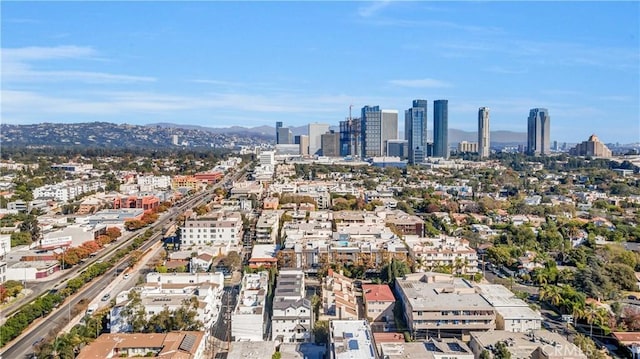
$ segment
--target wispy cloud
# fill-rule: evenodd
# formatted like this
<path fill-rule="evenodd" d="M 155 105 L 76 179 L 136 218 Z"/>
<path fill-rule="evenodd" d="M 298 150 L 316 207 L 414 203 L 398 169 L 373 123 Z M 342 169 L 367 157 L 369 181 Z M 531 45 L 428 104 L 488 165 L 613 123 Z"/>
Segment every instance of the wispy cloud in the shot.
<path fill-rule="evenodd" d="M 402 79 L 390 80 L 389 83 L 394 86 L 414 88 L 449 88 L 454 86 L 451 83 L 435 79 L 427 78 L 422 79 Z"/>
<path fill-rule="evenodd" d="M 492 66 L 483 70 L 487 72 L 489 72 L 501 74 L 524 74 L 528 72 L 528 70 L 524 68 L 512 68 L 501 66 Z"/>
<path fill-rule="evenodd" d="M 6 48 L 2 49 L 2 61 L 3 65 L 2 80 L 6 83 L 75 81 L 89 83 L 118 83 L 151 82 L 157 81 L 154 77 L 129 75 L 125 74 L 114 74 L 105 72 L 93 71 L 61 70 L 39 70 L 35 67 L 35 63 L 46 63 L 51 61 L 64 60 L 102 60 L 96 50 L 91 47 L 73 46 L 59 46 L 55 47 L 38 47 Z"/>
<path fill-rule="evenodd" d="M 382 1 L 375 1 L 368 4 L 359 8 L 358 11 L 359 16 L 366 18 L 370 17 L 375 15 L 383 9 L 389 6 L 391 2 L 390 0 L 384 0 Z"/>
<path fill-rule="evenodd" d="M 599 97 L 599 100 L 604 101 L 608 101 L 627 102 L 631 101 L 634 99 L 630 96 L 624 95 L 609 95 L 607 96 L 603 96 Z"/>

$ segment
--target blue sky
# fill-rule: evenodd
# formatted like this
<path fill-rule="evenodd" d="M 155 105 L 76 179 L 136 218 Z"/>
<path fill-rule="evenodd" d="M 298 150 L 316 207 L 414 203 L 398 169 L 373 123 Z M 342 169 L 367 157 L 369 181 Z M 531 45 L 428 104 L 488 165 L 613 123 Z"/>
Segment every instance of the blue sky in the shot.
<path fill-rule="evenodd" d="M 578 142 L 595 132 L 604 142 L 640 142 L 640 2 L 617 2 L 249 2 L 1 2 L 2 77 L 1 122 L 12 124 L 103 121 L 134 124 L 168 122 L 216 127 L 273 125 L 278 120 L 291 127 L 319 121 L 336 125 L 348 115 L 351 104 L 355 115 L 364 104 L 399 110 L 401 128 L 404 112 L 415 98 L 428 99 L 431 122 L 433 99 L 449 99 L 449 127 L 475 132 L 478 106 L 491 107 L 491 130 L 525 131 L 529 108 L 548 107 L 551 117 L 552 140 Z"/>

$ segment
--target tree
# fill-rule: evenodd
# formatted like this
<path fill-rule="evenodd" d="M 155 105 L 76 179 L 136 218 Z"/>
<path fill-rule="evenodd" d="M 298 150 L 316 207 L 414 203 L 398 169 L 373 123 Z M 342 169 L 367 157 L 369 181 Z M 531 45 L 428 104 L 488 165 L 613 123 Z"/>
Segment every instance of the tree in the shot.
<path fill-rule="evenodd" d="M 508 349 L 507 345 L 503 342 L 502 341 L 497 343 L 495 348 L 494 357 L 496 359 L 511 359 L 511 354 Z"/>
<path fill-rule="evenodd" d="M 241 267 L 242 263 L 242 257 L 235 251 L 230 251 L 227 255 L 227 256 L 221 259 L 221 262 L 232 270 L 237 270 Z"/>
<path fill-rule="evenodd" d="M 491 355 L 489 351 L 485 349 L 483 349 L 480 355 L 480 359 L 491 359 Z"/>
<path fill-rule="evenodd" d="M 312 331 L 313 332 L 314 340 L 316 344 L 325 345 L 328 343 L 329 335 L 329 322 L 325 320 L 318 320 L 315 324 Z"/>
<path fill-rule="evenodd" d="M 582 352 L 586 354 L 589 359 L 604 359 L 607 357 L 603 353 L 598 350 L 593 340 L 581 334 L 577 334 L 574 340 L 574 344 L 580 348 Z"/>

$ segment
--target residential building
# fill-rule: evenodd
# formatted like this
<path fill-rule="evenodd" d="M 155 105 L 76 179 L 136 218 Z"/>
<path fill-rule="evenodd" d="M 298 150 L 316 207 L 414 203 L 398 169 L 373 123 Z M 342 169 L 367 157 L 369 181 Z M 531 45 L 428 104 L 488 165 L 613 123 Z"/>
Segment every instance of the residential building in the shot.
<path fill-rule="evenodd" d="M 308 125 L 309 147 L 309 155 L 313 156 L 318 155 L 321 148 L 321 135 L 329 131 L 329 125 L 322 123 L 311 123 Z"/>
<path fill-rule="evenodd" d="M 227 359 L 273 359 L 273 355 L 277 350 L 278 343 L 274 341 L 237 341 L 230 343 L 229 350 L 225 357 Z M 286 359 L 283 356 L 282 359 Z"/>
<path fill-rule="evenodd" d="M 474 142 L 461 141 L 458 145 L 458 153 L 475 153 L 479 151 L 478 148 L 479 148 L 478 143 Z"/>
<path fill-rule="evenodd" d="M 330 359 L 379 359 L 372 333 L 367 321 L 365 320 L 334 320 L 330 322 L 329 333 L 330 353 Z"/>
<path fill-rule="evenodd" d="M 478 111 L 478 134 L 477 151 L 480 158 L 485 158 L 489 156 L 490 152 L 490 136 L 489 107 L 480 107 Z"/>
<path fill-rule="evenodd" d="M 480 295 L 496 309 L 496 329 L 511 332 L 520 332 L 524 333 L 535 330 L 540 330 L 542 327 L 542 317 L 540 312 L 532 310 L 526 302 L 516 297 L 515 294 L 502 285 L 488 284 L 477 284 L 476 286 L 480 291 Z"/>
<path fill-rule="evenodd" d="M 331 131 L 321 135 L 321 140 L 322 156 L 331 157 L 340 157 L 340 134 L 333 131 Z"/>
<path fill-rule="evenodd" d="M 495 310 L 483 297 L 478 294 L 470 282 L 464 279 L 441 273 L 428 272 L 409 274 L 402 278 L 396 278 L 395 285 L 395 291 L 399 296 L 406 322 L 414 338 L 458 336 L 467 334 L 471 331 L 495 329 Z"/>
<path fill-rule="evenodd" d="M 274 295 L 273 302 L 273 309 L 271 321 L 272 325 L 272 339 L 282 343 L 307 342 L 312 340 L 311 334 L 314 320 L 313 315 L 313 309 L 309 300 L 305 298 L 305 288 L 304 273 L 299 270 L 280 270 L 278 275 L 277 284 Z"/>
<path fill-rule="evenodd" d="M 434 103 L 434 140 L 433 157 L 440 157 L 445 159 L 449 159 L 448 130 L 448 100 L 436 100 Z"/>
<path fill-rule="evenodd" d="M 373 331 L 387 331 L 392 327 L 389 323 L 394 323 L 394 314 L 393 312 L 396 300 L 388 284 L 363 284 L 362 289 L 365 307 L 366 317 L 370 322 Z"/>
<path fill-rule="evenodd" d="M 322 288 L 322 313 L 321 317 L 327 318 L 345 319 L 356 320 L 360 318 L 359 308 L 357 302 L 357 298 L 356 288 L 352 279 L 347 277 L 342 274 L 329 269 L 327 274 L 324 278 Z"/>
<path fill-rule="evenodd" d="M 550 118 L 548 110 L 544 108 L 535 108 L 530 110 L 528 119 L 527 136 L 527 153 L 530 155 L 550 155 Z"/>
<path fill-rule="evenodd" d="M 179 175 L 173 177 L 171 181 L 171 188 L 175 190 L 182 188 L 187 188 L 191 190 L 198 190 L 202 185 L 200 181 L 194 176 L 188 175 L 189 176 L 183 175 Z"/>
<path fill-rule="evenodd" d="M 181 228 L 182 237 L 182 245 L 190 246 L 207 244 L 219 247 L 227 248 L 226 252 L 239 246 L 243 236 L 243 226 L 242 217 L 239 212 L 230 212 L 219 210 L 200 216 L 193 216 L 186 219 L 184 224 Z"/>
<path fill-rule="evenodd" d="M 259 164 L 262 166 L 273 166 L 276 164 L 275 157 L 275 152 L 273 151 L 261 151 L 259 157 Z"/>
<path fill-rule="evenodd" d="M 405 111 L 405 128 L 404 130 L 405 138 L 408 142 L 408 159 L 410 164 L 421 164 L 426 156 L 427 138 L 427 119 L 428 115 L 427 110 L 428 103 L 427 100 L 414 100 L 412 108 Z"/>
<path fill-rule="evenodd" d="M 171 176 L 166 176 L 142 175 L 137 177 L 137 184 L 140 188 L 157 189 L 166 189 L 171 187 Z"/>
<path fill-rule="evenodd" d="M 161 273 L 153 272 L 147 274 L 145 283 L 130 290 L 119 293 L 115 299 L 117 304 L 110 310 L 110 333 L 128 332 L 132 330 L 131 326 L 123 312 L 130 303 L 130 292 L 135 290 L 139 294 L 141 307 L 143 308 L 146 320 L 166 309 L 172 312 L 184 306 L 186 301 L 193 301 L 197 303 L 195 319 L 203 323 L 205 331 L 211 328 L 218 318 L 224 284 L 224 278 L 222 273 Z"/>
<path fill-rule="evenodd" d="M 269 282 L 269 275 L 267 271 L 262 271 L 257 273 L 246 273 L 242 281 L 237 305 L 232 313 L 231 320 L 232 333 L 231 334 L 235 341 L 263 341 L 266 327 L 267 313 L 265 306 Z"/>
<path fill-rule="evenodd" d="M 383 358 L 388 359 L 474 359 L 475 357 L 471 349 L 463 342 L 457 339 L 451 338 L 431 338 L 425 342 L 393 343 L 383 343 L 380 350 Z"/>
<path fill-rule="evenodd" d="M 141 357 L 160 357 L 164 359 L 205 359 L 206 337 L 205 332 L 197 331 L 178 331 L 166 333 L 129 333 L 103 334 L 87 345 L 83 346 L 76 359 L 92 359 L 99 358 L 103 359 Z"/>
<path fill-rule="evenodd" d="M 594 133 L 587 139 L 588 140 L 576 145 L 573 149 L 570 150 L 570 154 L 577 156 L 587 156 L 605 158 L 610 158 L 612 154 L 611 150 L 603 143 L 602 143 Z"/>
<path fill-rule="evenodd" d="M 405 241 L 409 249 L 411 255 L 416 262 L 418 271 L 432 271 L 438 268 L 443 270 L 447 270 L 455 274 L 460 274 L 471 275 L 479 272 L 478 265 L 478 257 L 476 251 L 470 247 L 469 241 L 462 238 L 442 235 L 437 237 L 424 238 L 412 236 L 405 237 Z"/>
<path fill-rule="evenodd" d="M 277 211 L 268 211 L 264 210 L 261 214 L 255 227 L 256 243 L 263 244 L 275 244 L 278 236 L 280 213 Z"/>
<path fill-rule="evenodd" d="M 84 180 L 77 180 L 73 181 L 67 181 L 52 185 L 47 185 L 33 189 L 33 199 L 54 199 L 62 202 L 66 202 L 72 200 L 85 193 L 98 191 L 98 189 L 107 187 L 105 181 L 92 180 L 88 181 Z"/>
<path fill-rule="evenodd" d="M 480 357 L 481 353 L 486 350 L 491 354 L 498 343 L 504 343 L 512 358 L 529 358 L 552 359 L 586 359 L 587 357 L 576 345 L 570 342 L 561 334 L 545 330 L 530 331 L 526 333 L 522 332 L 518 333 L 496 330 L 495 331 L 477 332 L 470 332 L 471 338 L 469 345 L 476 357 Z"/>

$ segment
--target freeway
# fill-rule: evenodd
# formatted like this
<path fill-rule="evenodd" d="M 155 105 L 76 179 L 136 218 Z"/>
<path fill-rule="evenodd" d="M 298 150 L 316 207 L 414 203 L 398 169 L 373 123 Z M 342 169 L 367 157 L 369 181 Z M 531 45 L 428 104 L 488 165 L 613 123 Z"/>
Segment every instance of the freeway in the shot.
<path fill-rule="evenodd" d="M 80 292 L 69 298 L 58 308 L 44 318 L 36 322 L 14 341 L 8 344 L 0 354 L 0 359 L 7 358 L 16 359 L 33 357 L 34 343 L 38 343 L 51 334 L 56 334 L 70 319 L 70 309 L 83 299 L 90 301 L 98 296 L 109 284 L 117 273 L 118 268 L 128 261 L 127 255 L 123 259 L 106 272 L 103 276 L 96 278 L 84 286 Z M 172 208 L 155 223 L 146 229 L 159 229 L 176 220 L 175 214 L 209 201 L 214 190 L 224 184 L 224 178 L 209 190 L 200 192 L 191 197 L 176 208 Z M 152 247 L 162 234 L 156 233 L 138 249 L 143 252 Z M 244 174 L 249 163 L 235 173 L 232 179 L 234 181 Z M 94 260 L 107 260 L 114 255 L 114 251 Z M 121 245 L 132 240 L 133 236 L 127 241 L 122 241 Z M 51 287 L 56 286 L 63 282 L 59 281 Z"/>

